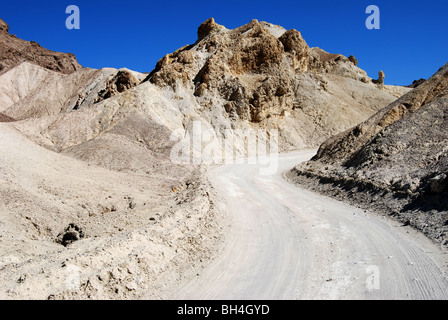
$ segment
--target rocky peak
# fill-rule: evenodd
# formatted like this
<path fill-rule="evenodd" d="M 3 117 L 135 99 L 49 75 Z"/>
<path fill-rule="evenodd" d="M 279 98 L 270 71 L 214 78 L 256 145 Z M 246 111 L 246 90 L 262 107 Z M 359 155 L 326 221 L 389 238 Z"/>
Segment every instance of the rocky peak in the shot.
<path fill-rule="evenodd" d="M 369 79 L 366 73 L 344 56 L 337 54 L 330 54 L 320 49 L 310 48 L 300 32 L 294 29 L 286 30 L 266 22 L 260 22 L 255 19 L 244 25 L 234 29 L 227 29 L 210 18 L 201 24 L 198 29 L 198 39 L 195 44 L 185 46 L 161 59 L 145 81 L 149 81 L 161 87 L 168 86 L 176 90 L 180 85 L 195 95 L 202 107 L 209 108 L 210 101 L 222 100 L 224 108 L 230 117 L 253 122 L 260 122 L 274 115 L 285 114 L 285 110 L 292 110 L 294 102 L 294 88 L 297 84 L 297 76 L 303 73 L 324 74 L 328 73 L 368 83 Z"/>
<path fill-rule="evenodd" d="M 423 107 L 443 97 L 448 96 L 448 63 L 428 80 L 413 90 L 404 95 L 370 118 L 354 127 L 350 130 L 333 137 L 321 145 L 315 159 L 323 159 L 328 162 L 344 161 L 355 153 L 362 147 L 370 142 L 377 135 L 396 123 L 402 121 Z"/>
<path fill-rule="evenodd" d="M 300 32 L 294 29 L 293 29 L 286 31 L 279 39 L 282 43 L 284 46 L 285 52 L 294 52 L 308 50 L 309 48 L 307 44 L 303 38 Z"/>
<path fill-rule="evenodd" d="M 204 38 L 214 32 L 220 30 L 224 29 L 224 27 L 223 26 L 216 23 L 213 17 L 212 17 L 202 23 L 198 28 L 197 34 L 198 38 L 198 42 Z"/>

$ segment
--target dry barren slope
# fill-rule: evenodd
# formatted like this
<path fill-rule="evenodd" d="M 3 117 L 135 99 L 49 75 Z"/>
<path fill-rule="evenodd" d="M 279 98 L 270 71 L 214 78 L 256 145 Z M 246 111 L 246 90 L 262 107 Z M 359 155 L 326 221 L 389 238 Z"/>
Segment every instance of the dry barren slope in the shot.
<path fill-rule="evenodd" d="M 30 63 L 23 63 L 1 76 L 0 81 L 5 89 L 0 92 L 1 113 L 19 121 L 13 125 L 34 141 L 48 149 L 67 154 L 112 169 L 157 173 L 153 169 L 165 161 L 156 161 L 160 156 L 166 160 L 173 143 L 169 141 L 172 131 L 192 128 L 192 122 L 199 121 L 214 133 L 216 145 L 226 134 L 225 130 L 232 129 L 236 138 L 244 139 L 246 129 L 279 129 L 280 151 L 317 145 L 325 139 L 363 120 L 407 90 L 407 88 L 374 85 L 367 75 L 344 56 L 336 54 L 321 60 L 323 50 L 309 47 L 298 32 L 255 20 L 239 28 L 229 30 L 209 19 L 198 28 L 198 41 L 162 58 L 152 73 L 141 83 L 145 75 L 127 70 L 103 69 L 99 70 L 83 69 L 68 75 L 53 72 Z"/>
<path fill-rule="evenodd" d="M 218 238 L 221 233 L 221 217 L 213 199 L 214 195 L 201 173 L 193 168 L 171 171 L 170 175 L 177 175 L 177 190 L 173 193 L 171 180 L 108 170 L 45 149 L 31 142 L 9 124 L 0 123 L 0 243 L 0 297 L 8 299 L 45 299 L 49 298 L 104 299 L 123 299 L 136 298 L 143 294 L 156 299 L 213 257 L 219 246 Z"/>
<path fill-rule="evenodd" d="M 107 68 L 96 70 L 94 69 L 84 68 L 68 75 L 48 70 L 35 64 L 28 62 L 22 62 L 21 64 L 0 76 L 0 84 L 2 87 L 0 94 L 0 112 L 17 120 L 21 120 L 68 113 L 69 112 L 83 108 L 101 100 L 101 95 L 111 90 L 109 88 L 119 74 L 126 74 L 133 78 L 134 86 L 145 77 L 144 75 L 130 70 L 124 69 L 117 70 L 112 68 Z"/>
<path fill-rule="evenodd" d="M 312 160 L 295 168 L 291 174 L 299 181 L 311 183 L 316 189 L 332 194 L 337 194 L 339 188 L 344 191 L 340 196 L 386 212 L 426 233 L 432 239 L 445 244 L 448 237 L 448 121 L 448 65 L 444 65 L 433 77 L 359 125 L 326 141 Z M 325 185 L 319 186 L 318 181 Z"/>

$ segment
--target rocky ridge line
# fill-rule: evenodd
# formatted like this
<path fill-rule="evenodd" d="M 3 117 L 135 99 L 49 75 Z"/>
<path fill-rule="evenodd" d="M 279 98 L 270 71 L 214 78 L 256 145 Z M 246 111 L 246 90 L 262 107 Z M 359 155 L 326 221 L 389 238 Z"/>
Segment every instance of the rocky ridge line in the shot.
<path fill-rule="evenodd" d="M 34 41 L 28 41 L 17 38 L 16 36 L 9 33 L 9 26 L 4 20 L 0 19 L 0 75 L 10 70 L 21 63 L 27 61 L 38 65 L 50 70 L 66 74 L 70 74 L 78 70 L 82 69 L 82 67 L 77 61 L 76 57 L 71 53 L 67 53 L 55 52 L 44 48 Z"/>

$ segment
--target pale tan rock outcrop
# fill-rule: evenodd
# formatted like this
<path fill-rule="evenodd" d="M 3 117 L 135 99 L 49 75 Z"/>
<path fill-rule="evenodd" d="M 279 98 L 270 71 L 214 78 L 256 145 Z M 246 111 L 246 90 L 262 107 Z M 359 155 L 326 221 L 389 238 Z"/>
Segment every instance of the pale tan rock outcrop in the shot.
<path fill-rule="evenodd" d="M 139 82 L 132 74 L 132 73 L 126 70 L 119 70 L 113 78 L 107 82 L 106 88 L 102 90 L 98 93 L 98 98 L 94 100 L 97 102 L 109 98 L 117 94 L 125 91 L 136 86 Z"/>
<path fill-rule="evenodd" d="M 291 60 L 293 69 L 301 71 L 315 71 L 319 72 L 322 71 L 322 63 L 316 54 L 315 56 L 303 38 L 300 32 L 294 29 L 292 29 L 285 32 L 279 39 L 284 46 L 285 51 Z"/>
<path fill-rule="evenodd" d="M 198 28 L 197 34 L 198 38 L 198 42 L 207 36 L 208 36 L 214 32 L 216 32 L 219 30 L 224 29 L 224 27 L 216 23 L 213 17 L 203 22 Z"/>
<path fill-rule="evenodd" d="M 322 142 L 325 137 L 350 127 L 394 100 L 401 91 L 381 90 L 371 84 L 371 80 L 363 70 L 355 66 L 348 58 L 338 54 L 330 54 L 319 48 L 310 48 L 298 30 L 289 30 L 264 22 L 253 20 L 247 24 L 231 30 L 217 24 L 213 19 L 209 19 L 199 26 L 197 41 L 163 57 L 145 80 L 163 88 L 179 91 L 185 90 L 194 96 L 197 104 L 204 110 L 200 116 L 218 122 L 211 124 L 217 128 L 223 127 L 244 128 L 248 126 L 245 122 L 263 127 L 282 128 L 286 131 L 282 137 L 284 145 L 295 145 L 310 146 Z M 225 111 L 224 119 L 216 115 Z M 352 89 L 347 89 L 356 87 L 356 93 L 349 93 Z"/>
<path fill-rule="evenodd" d="M 12 118 L 1 113 L 0 114 L 0 122 L 11 122 L 16 120 Z"/>
<path fill-rule="evenodd" d="M 383 85 L 384 83 L 385 75 L 383 71 L 381 69 L 378 73 L 378 78 L 377 80 L 373 80 L 373 83 Z"/>

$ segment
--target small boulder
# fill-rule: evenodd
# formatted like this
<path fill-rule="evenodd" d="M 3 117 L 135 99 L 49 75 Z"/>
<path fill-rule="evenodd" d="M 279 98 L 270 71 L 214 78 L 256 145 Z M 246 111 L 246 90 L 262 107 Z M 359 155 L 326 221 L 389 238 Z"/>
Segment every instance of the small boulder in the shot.
<path fill-rule="evenodd" d="M 356 67 L 358 64 L 358 60 L 352 55 L 351 54 L 348 58 L 348 60 L 354 64 Z"/>
<path fill-rule="evenodd" d="M 439 175 L 438 175 L 429 180 L 430 188 L 431 192 L 438 194 L 442 193 L 442 192 L 446 189 L 448 180 L 446 174 L 441 174 Z"/>
<path fill-rule="evenodd" d="M 63 245 L 63 246 L 67 246 L 72 243 L 81 239 L 84 237 L 84 233 L 81 228 L 76 225 L 72 223 L 66 227 L 62 233 L 58 235 L 58 237 L 57 242 Z"/>

